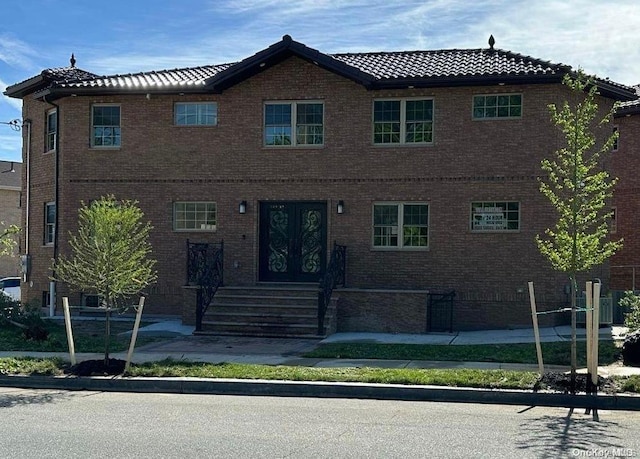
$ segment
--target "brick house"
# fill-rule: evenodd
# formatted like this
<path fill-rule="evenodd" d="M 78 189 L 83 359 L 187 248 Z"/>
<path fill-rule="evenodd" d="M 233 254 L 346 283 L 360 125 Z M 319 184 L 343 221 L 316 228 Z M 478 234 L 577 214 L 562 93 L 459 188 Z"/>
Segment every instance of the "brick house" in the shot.
<path fill-rule="evenodd" d="M 638 198 L 640 191 L 640 179 L 637 174 L 640 169 L 640 159 L 638 155 L 640 148 L 640 139 L 635 133 L 640 132 L 640 99 L 621 103 L 615 114 L 613 128 L 619 132 L 619 137 L 614 149 L 611 162 L 612 175 L 618 178 L 615 190 L 614 198 L 615 220 L 613 229 L 616 237 L 624 239 L 624 247 L 611 258 L 611 288 L 619 291 L 640 289 L 640 241 L 637 236 L 638 227 L 636 219 L 640 212 L 640 202 Z M 635 87 L 636 91 L 640 94 L 640 87 Z"/>
<path fill-rule="evenodd" d="M 22 171 L 22 164 L 18 162 L 4 161 L 0 161 L 0 221 L 4 224 L 3 228 L 13 225 L 21 226 L 21 195 L 22 187 L 21 183 Z M 19 275 L 19 259 L 15 250 L 14 256 L 7 255 L 0 257 L 0 277 L 16 276 Z"/>
<path fill-rule="evenodd" d="M 526 282 L 534 280 L 540 309 L 554 308 L 567 301 L 565 276 L 552 270 L 538 252 L 533 238 L 555 222 L 553 210 L 537 190 L 541 158 L 557 149 L 564 140 L 549 120 L 548 104 L 565 101 L 569 91 L 560 83 L 570 67 L 490 47 L 482 49 L 334 54 L 325 54 L 287 37 L 239 63 L 99 77 L 74 66 L 43 71 L 40 75 L 7 88 L 5 95 L 23 99 L 23 117 L 29 121 L 31 143 L 24 148 L 30 175 L 30 263 L 29 282 L 23 289 L 24 300 L 47 300 L 49 288 L 47 277 L 51 258 L 69 250 L 65 235 L 76 229 L 79 203 L 113 192 L 118 198 L 136 199 L 154 227 L 151 240 L 158 263 L 159 281 L 148 293 L 148 312 L 182 315 L 184 322 L 194 322 L 194 293 L 185 287 L 188 241 L 216 244 L 224 240 L 224 282 L 207 314 L 224 309 L 223 299 L 251 291 L 258 296 L 243 303 L 260 303 L 277 288 L 292 291 L 308 288 L 313 298 L 324 275 L 334 241 L 346 248 L 346 285 L 334 293 L 333 325 L 342 331 L 422 332 L 439 329 L 478 329 L 531 326 Z M 598 78 L 602 110 L 635 97 L 630 88 Z M 455 290 L 453 308 L 438 312 L 430 299 Z M 280 313 L 264 312 L 262 322 L 279 322 Z M 559 315 L 545 315 L 543 325 L 567 320 Z M 591 274 L 608 280 L 608 267 L 602 266 Z M 60 284 L 56 302 L 69 292 Z M 238 312 L 243 301 L 228 300 Z"/>

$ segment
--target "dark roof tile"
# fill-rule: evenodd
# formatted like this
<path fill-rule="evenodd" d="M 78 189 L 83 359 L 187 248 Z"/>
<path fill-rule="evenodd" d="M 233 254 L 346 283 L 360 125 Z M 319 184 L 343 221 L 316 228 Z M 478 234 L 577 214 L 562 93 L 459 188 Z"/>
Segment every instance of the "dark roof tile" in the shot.
<path fill-rule="evenodd" d="M 7 88 L 5 94 L 15 97 L 21 97 L 30 92 L 54 93 L 54 97 L 80 92 L 87 93 L 99 92 L 193 91 L 222 90 L 260 71 L 267 61 L 269 66 L 290 55 L 296 55 L 360 83 L 370 88 L 475 84 L 490 84 L 508 81 L 516 83 L 560 82 L 565 74 L 572 72 L 572 67 L 498 49 L 455 49 L 428 51 L 375 52 L 369 53 L 325 54 L 294 41 L 287 35 L 282 40 L 238 63 L 214 65 L 106 76 L 100 76 L 72 67 L 44 70 L 40 76 Z M 627 100 L 633 97 L 630 87 L 607 80 L 597 78 L 596 82 L 606 96 Z"/>
<path fill-rule="evenodd" d="M 177 88 L 185 86 L 203 86 L 206 79 L 233 65 L 231 64 L 222 64 L 189 68 L 185 68 L 144 72 L 128 74 L 105 76 L 75 80 L 64 81 L 57 84 L 57 87 L 64 88 L 107 88 L 130 89 L 166 89 Z"/>
<path fill-rule="evenodd" d="M 561 64 L 555 64 L 505 51 L 484 49 L 450 50 L 366 53 L 335 54 L 331 56 L 372 75 L 379 80 L 404 78 L 435 78 L 469 76 L 490 76 L 545 74 L 564 74 L 571 68 Z"/>

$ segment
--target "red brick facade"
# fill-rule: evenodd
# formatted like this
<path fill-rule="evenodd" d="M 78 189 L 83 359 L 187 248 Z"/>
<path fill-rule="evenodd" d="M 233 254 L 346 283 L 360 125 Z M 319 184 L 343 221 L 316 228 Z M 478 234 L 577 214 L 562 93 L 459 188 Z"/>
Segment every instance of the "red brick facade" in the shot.
<path fill-rule="evenodd" d="M 121 199 L 136 199 L 153 227 L 151 242 L 158 265 L 158 284 L 150 288 L 146 312 L 181 315 L 186 261 L 185 240 L 225 243 L 225 285 L 252 285 L 259 281 L 259 206 L 264 201 L 310 201 L 327 203 L 327 247 L 335 241 L 347 246 L 347 287 L 338 311 L 338 330 L 424 331 L 426 295 L 377 294 L 367 289 L 426 291 L 432 288 L 456 290 L 454 329 L 469 329 L 531 326 L 527 282 L 534 280 L 540 308 L 552 308 L 565 303 L 565 276 L 552 270 L 539 253 L 533 237 L 554 224 L 554 211 L 537 189 L 541 159 L 562 145 L 562 136 L 551 123 L 547 104 L 563 102 L 569 92 L 560 84 L 546 84 L 443 87 L 422 89 L 372 90 L 294 56 L 217 94 L 81 95 L 57 99 L 59 118 L 59 253 L 68 253 L 67 234 L 77 228 L 77 209 L 81 203 L 110 193 Z M 44 153 L 45 113 L 54 106 L 25 96 L 23 117 L 32 121 L 29 234 L 31 242 L 32 268 L 29 285 L 24 286 L 24 299 L 37 304 L 47 289 L 53 247 L 43 245 L 45 203 L 55 199 L 55 153 Z M 383 146 L 372 144 L 372 109 L 375 98 L 433 97 L 434 109 L 433 145 Z M 324 103 L 324 146 L 300 148 L 263 146 L 264 101 L 318 100 Z M 372 211 L 374 202 L 426 202 L 429 206 L 429 246 L 427 250 L 377 250 L 372 248 Z M 475 201 L 519 201 L 520 229 L 514 232 L 479 233 L 470 231 L 471 203 Z M 91 106 L 98 103 L 112 103 L 121 106 L 122 147 L 115 149 L 97 149 L 90 146 Z M 217 205 L 217 232 L 175 232 L 172 223 L 172 206 L 175 201 L 214 201 Z M 522 93 L 522 118 L 472 120 L 473 94 Z M 217 101 L 218 123 L 215 127 L 174 126 L 173 103 L 185 101 Z M 619 229 L 633 215 L 619 205 Z M 567 320 L 562 315 L 543 316 L 546 324 Z M 591 274 L 606 280 L 609 272 L 604 266 Z M 247 214 L 238 214 L 239 202 L 247 201 Z M 344 201 L 344 214 L 335 212 L 338 200 Z M 607 109 L 613 101 L 602 98 L 598 101 Z M 68 293 L 63 285 L 59 287 L 58 300 Z"/>
<path fill-rule="evenodd" d="M 637 236 L 638 230 L 637 216 L 640 215 L 640 178 L 638 174 L 640 167 L 640 158 L 637 154 L 640 150 L 640 137 L 635 133 L 640 132 L 640 116 L 635 113 L 616 117 L 614 123 L 619 133 L 618 149 L 612 153 L 611 167 L 613 176 L 618 178 L 614 196 L 614 205 L 616 210 L 615 237 L 624 239 L 623 247 L 611 260 L 611 285 L 614 290 L 625 290 L 640 289 L 640 241 Z"/>

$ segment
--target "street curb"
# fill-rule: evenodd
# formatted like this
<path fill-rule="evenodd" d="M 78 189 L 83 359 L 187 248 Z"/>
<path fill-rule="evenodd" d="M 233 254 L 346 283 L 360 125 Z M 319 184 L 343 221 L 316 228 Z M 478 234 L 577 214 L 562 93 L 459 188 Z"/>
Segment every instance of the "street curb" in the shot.
<path fill-rule="evenodd" d="M 640 411 L 640 397 L 624 395 L 574 395 L 558 393 L 489 389 L 461 388 L 415 385 L 380 384 L 337 382 L 314 382 L 190 378 L 102 377 L 0 375 L 0 387 L 11 387 L 31 389 L 51 389 L 117 392 L 230 395 L 369 399 L 411 401 L 424 401 L 493 404 L 579 408 L 595 408 L 609 410 L 619 410 Z"/>

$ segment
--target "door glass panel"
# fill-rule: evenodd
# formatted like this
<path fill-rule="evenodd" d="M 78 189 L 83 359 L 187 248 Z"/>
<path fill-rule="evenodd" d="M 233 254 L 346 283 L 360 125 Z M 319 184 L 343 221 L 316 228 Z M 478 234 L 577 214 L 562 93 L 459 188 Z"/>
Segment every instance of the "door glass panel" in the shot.
<path fill-rule="evenodd" d="M 280 273 L 287 272 L 288 268 L 288 261 L 289 251 L 288 214 L 284 206 L 274 206 L 269 211 L 269 236 L 268 259 L 268 270 L 271 272 Z"/>
<path fill-rule="evenodd" d="M 320 210 L 309 210 L 305 209 L 301 215 L 301 264 L 300 268 L 303 273 L 318 273 L 321 269 L 322 234 L 321 230 L 322 224 Z"/>

